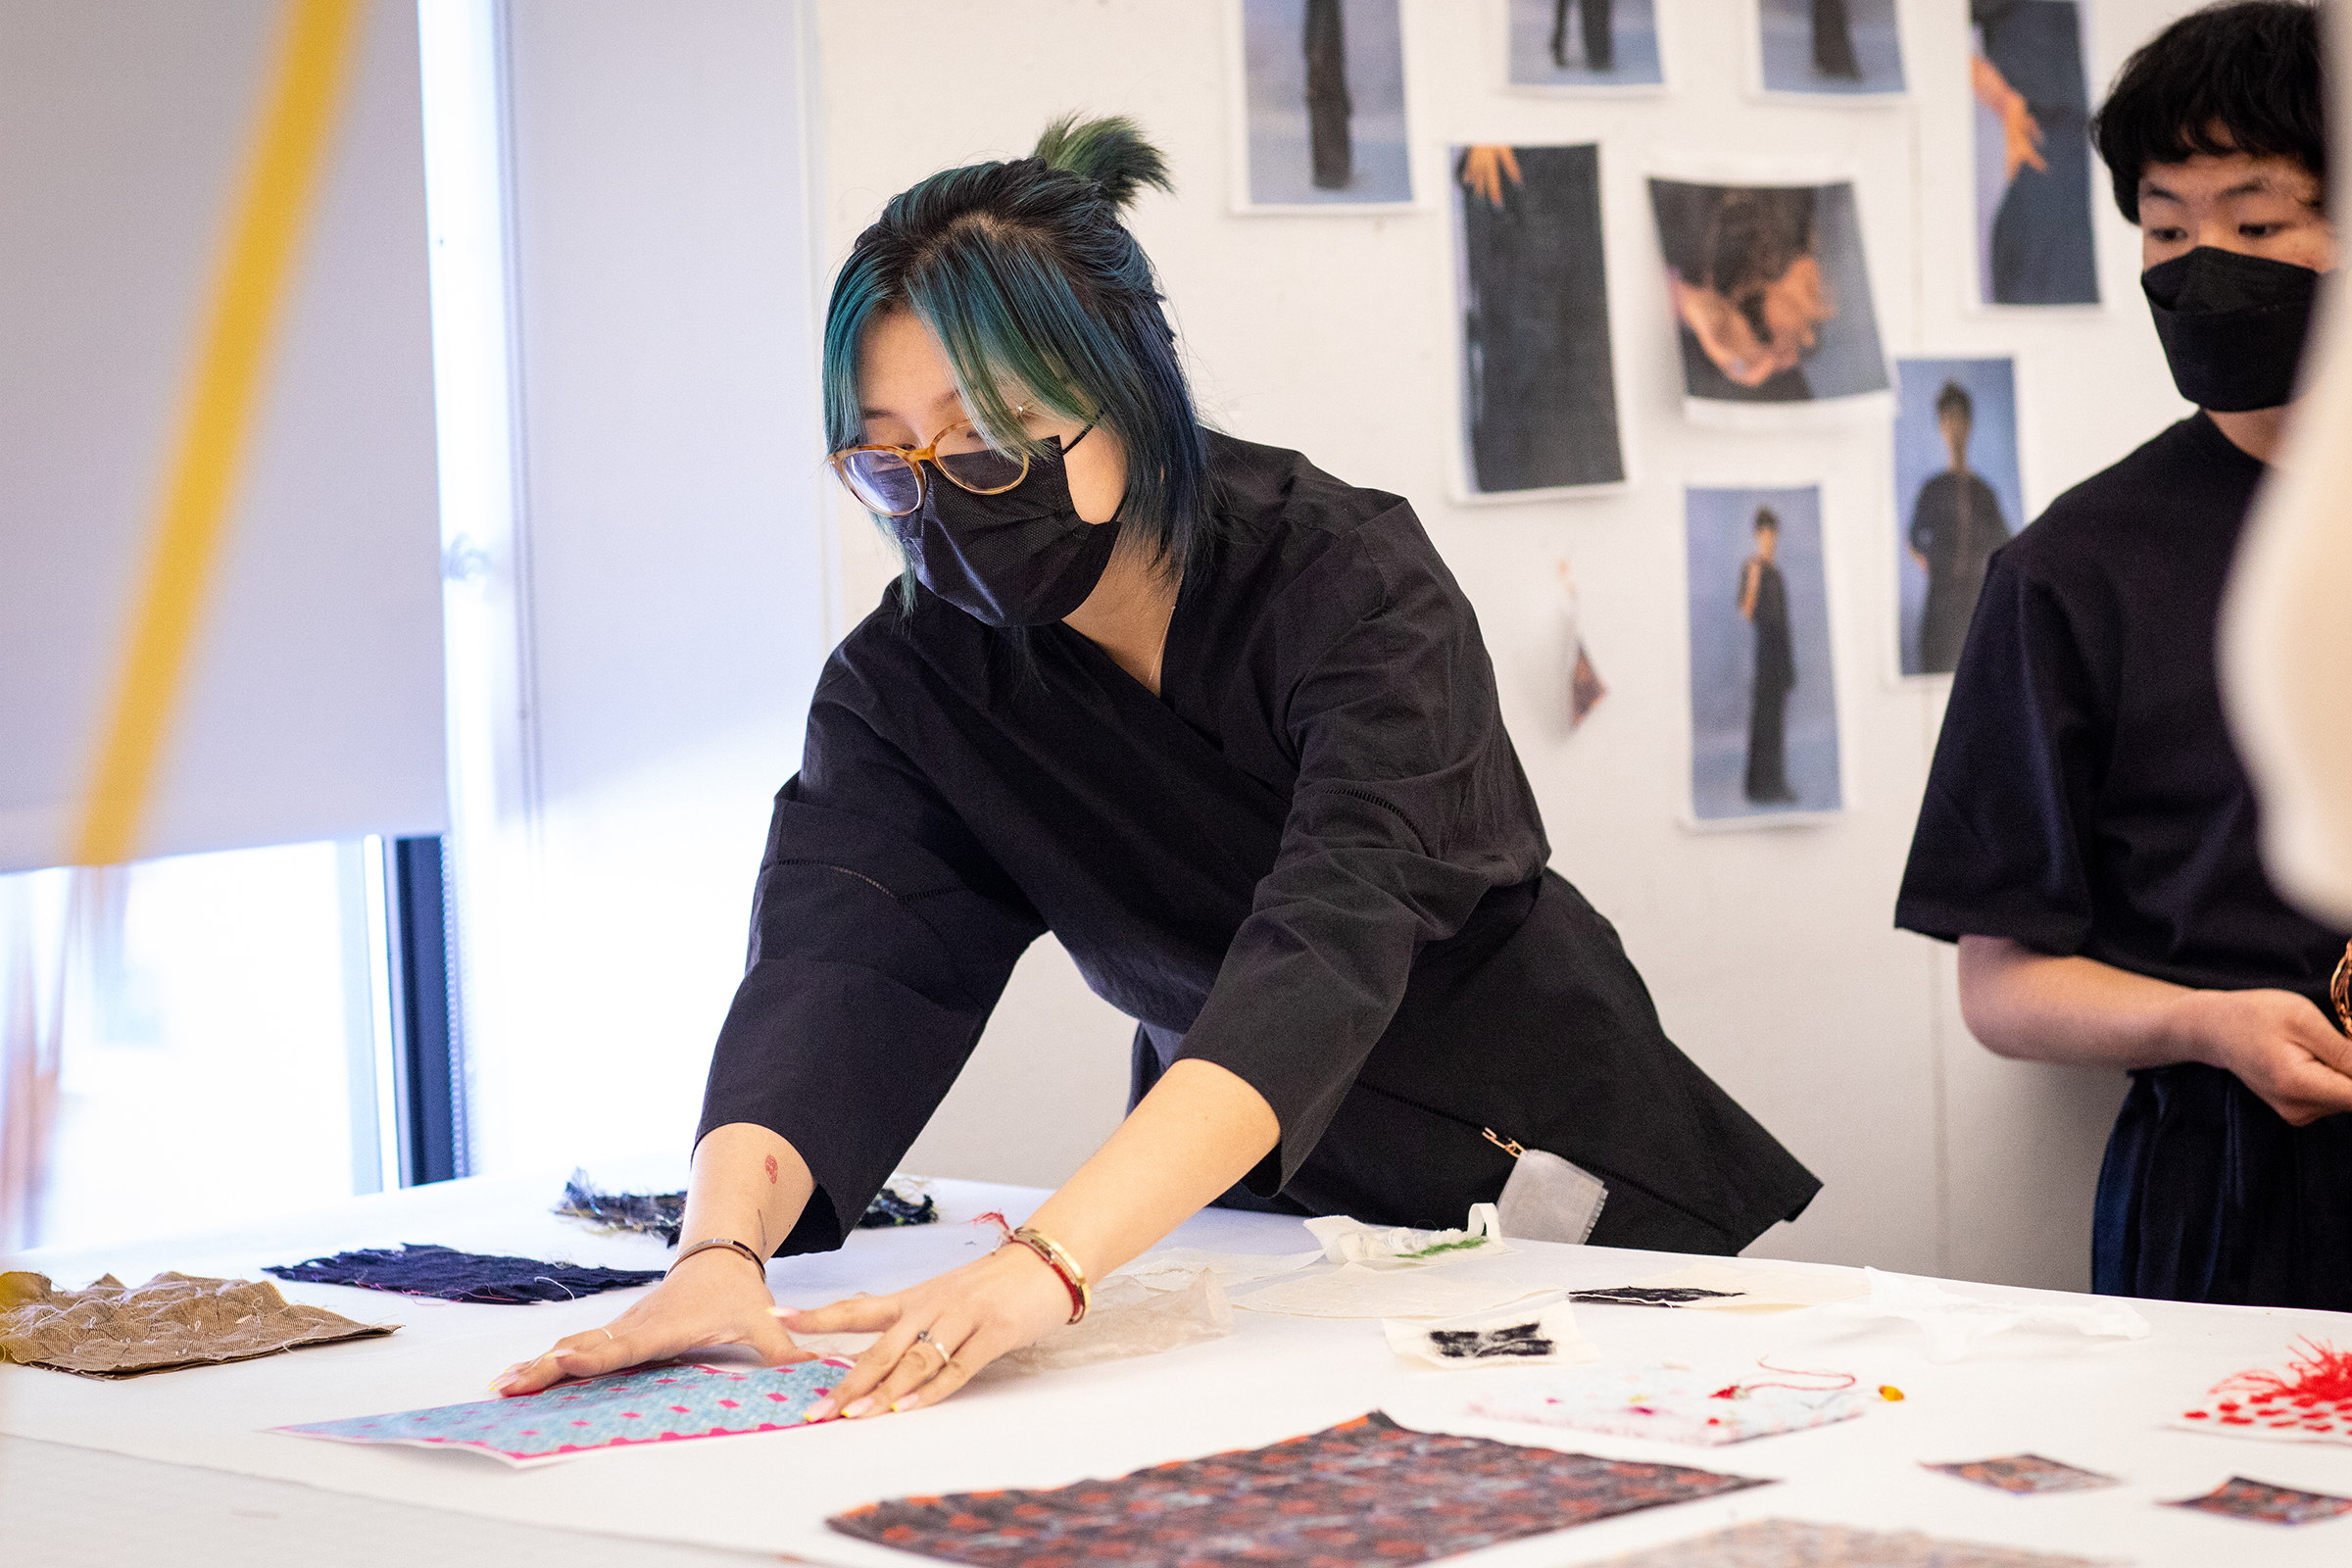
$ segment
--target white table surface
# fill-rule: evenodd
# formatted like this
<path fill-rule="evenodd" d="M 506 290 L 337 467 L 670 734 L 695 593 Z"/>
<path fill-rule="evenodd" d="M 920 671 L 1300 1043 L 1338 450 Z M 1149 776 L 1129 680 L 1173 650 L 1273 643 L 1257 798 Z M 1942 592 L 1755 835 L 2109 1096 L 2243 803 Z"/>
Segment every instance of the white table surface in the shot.
<path fill-rule="evenodd" d="M 2352 1518 L 2289 1530 L 2155 1505 L 2207 1491 L 2231 1476 L 2352 1495 L 2352 1446 L 2261 1443 L 2163 1429 L 2161 1422 L 2232 1371 L 2279 1364 L 2296 1335 L 2352 1344 L 2352 1315 L 2145 1302 L 2153 1336 L 2137 1343 L 2013 1330 L 1949 1365 L 1928 1363 L 1915 1326 L 1808 1311 L 1754 1316 L 1580 1305 L 1578 1324 L 1612 1364 L 1671 1360 L 1730 1378 L 1753 1375 L 1757 1356 L 1900 1387 L 1908 1397 L 1835 1426 L 1708 1449 L 1473 1419 L 1461 1413 L 1473 1383 L 1519 1373 L 1417 1369 L 1387 1349 L 1378 1323 L 1238 1313 L 1233 1337 L 1154 1356 L 1024 1377 L 986 1377 L 941 1407 L 872 1420 L 603 1453 L 525 1472 L 471 1453 L 323 1444 L 263 1431 L 275 1425 L 477 1399 L 497 1370 L 621 1309 L 632 1292 L 531 1307 L 449 1303 L 337 1287 L 285 1284 L 284 1293 L 362 1320 L 402 1322 L 398 1335 L 114 1383 L 0 1364 L 0 1555 L 12 1564 L 151 1559 L 103 1544 L 150 1532 L 177 1543 L 179 1563 L 297 1561 L 407 1559 L 602 1564 L 608 1555 L 571 1531 L 677 1544 L 631 1561 L 720 1561 L 747 1550 L 835 1564 L 911 1564 L 915 1559 L 827 1531 L 824 1516 L 886 1495 L 1053 1485 L 1298 1435 L 1379 1408 L 1407 1424 L 1626 1458 L 1666 1460 L 1781 1483 L 1580 1527 L 1476 1554 L 1479 1565 L 1586 1563 L 1762 1516 L 1831 1521 L 2156 1564 L 2352 1563 Z M 231 1277 L 343 1249 L 420 1242 L 613 1266 L 659 1267 L 666 1253 L 650 1238 L 600 1236 L 547 1213 L 561 1175 L 461 1181 L 356 1200 L 297 1218 L 165 1242 L 33 1252 L 9 1261 L 76 1288 L 103 1271 L 135 1283 L 160 1269 Z M 858 1234 L 841 1252 L 773 1263 L 769 1281 L 794 1304 L 897 1288 L 974 1255 L 996 1233 L 967 1222 L 988 1207 L 1019 1219 L 1042 1193 L 941 1182 L 943 1225 Z M 1688 1261 L 1662 1254 L 1515 1242 L 1512 1254 L 1448 1264 L 1452 1276 L 1574 1288 L 1630 1283 Z M 2014 1497 L 1921 1470 L 1920 1462 L 1969 1459 L 2031 1451 L 2123 1478 L 2112 1490 Z M 1169 1245 L 1278 1254 L 1312 1245 L 1296 1220 L 1210 1211 L 1190 1222 Z M 677 1170 L 651 1164 L 595 1171 L 608 1189 L 676 1186 Z M 136 1502 L 114 1518 L 94 1511 L 94 1494 Z M 1961 1285 L 1985 1297 L 2036 1295 Z"/>

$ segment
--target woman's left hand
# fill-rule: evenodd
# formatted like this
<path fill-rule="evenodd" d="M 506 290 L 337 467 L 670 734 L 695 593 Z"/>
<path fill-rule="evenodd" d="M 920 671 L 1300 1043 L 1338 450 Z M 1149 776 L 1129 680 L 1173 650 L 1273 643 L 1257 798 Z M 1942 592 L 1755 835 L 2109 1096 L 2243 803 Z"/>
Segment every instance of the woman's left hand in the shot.
<path fill-rule="evenodd" d="M 882 1336 L 858 1357 L 828 1397 L 811 1409 L 809 1419 L 822 1420 L 836 1412 L 853 1419 L 939 1403 L 994 1358 L 1032 1343 L 1069 1320 L 1070 1295 L 1057 1274 L 1028 1248 L 1014 1245 L 909 1289 L 882 1297 L 859 1296 L 807 1311 L 778 1307 L 774 1315 L 795 1335 L 877 1332 Z"/>

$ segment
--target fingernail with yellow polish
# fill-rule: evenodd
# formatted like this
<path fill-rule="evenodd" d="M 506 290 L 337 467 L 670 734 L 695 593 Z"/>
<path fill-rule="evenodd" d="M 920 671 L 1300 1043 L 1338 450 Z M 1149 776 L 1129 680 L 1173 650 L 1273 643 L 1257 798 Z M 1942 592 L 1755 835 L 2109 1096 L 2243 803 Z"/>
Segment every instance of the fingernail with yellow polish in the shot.
<path fill-rule="evenodd" d="M 909 1395 L 893 1403 L 891 1408 L 894 1413 L 912 1409 L 921 1404 L 921 1396 L 917 1395 Z"/>
<path fill-rule="evenodd" d="M 857 1399 L 842 1410 L 844 1416 L 854 1418 L 863 1415 L 870 1410 L 874 1402 L 871 1396 Z"/>
<path fill-rule="evenodd" d="M 814 1422 L 823 1421 L 835 1413 L 835 1402 L 829 1397 L 821 1398 L 807 1411 L 804 1417 L 805 1422 Z"/>

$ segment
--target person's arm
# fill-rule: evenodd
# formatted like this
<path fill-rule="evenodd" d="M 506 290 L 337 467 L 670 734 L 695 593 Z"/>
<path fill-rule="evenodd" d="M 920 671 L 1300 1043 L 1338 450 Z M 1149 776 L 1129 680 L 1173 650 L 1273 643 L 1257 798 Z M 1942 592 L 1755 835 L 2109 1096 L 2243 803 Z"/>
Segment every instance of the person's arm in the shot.
<path fill-rule="evenodd" d="M 1739 611 L 1742 618 L 1752 622 L 1754 615 L 1761 583 L 1762 563 L 1760 557 L 1750 557 L 1744 564 L 1741 588 L 1739 603 Z"/>
<path fill-rule="evenodd" d="M 1267 1100 L 1239 1076 L 1211 1062 L 1189 1059 L 1176 1061 L 1101 1149 L 1028 1221 L 1065 1250 L 1091 1282 L 1132 1259 L 1242 1179 L 1277 1143 L 1282 1129 Z M 799 1333 L 880 1332 L 881 1336 L 845 1375 L 825 1405 L 855 1418 L 939 1402 L 994 1358 L 1045 1336 L 1069 1318 L 1070 1298 L 1060 1278 L 1027 1247 L 1008 1246 L 947 1274 L 887 1297 L 858 1297 L 810 1311 L 778 1310 L 784 1322 Z M 918 1331 L 938 1353 L 914 1351 Z"/>
<path fill-rule="evenodd" d="M 1997 1054 L 2017 1059 L 2131 1070 L 2190 1061 L 2232 1072 L 2293 1126 L 2352 1108 L 2352 1045 L 2309 1000 L 2278 990 L 2201 991 L 2132 973 L 2088 957 L 2047 956 L 2004 938 L 1963 934 L 1959 940 L 1959 989 L 1964 1021 L 1978 1040 Z"/>
<path fill-rule="evenodd" d="M 769 1312 L 774 1302 L 762 1270 L 729 1247 L 696 1252 L 608 1326 L 568 1336 L 540 1357 L 509 1368 L 491 1387 L 502 1396 L 530 1394 L 564 1377 L 589 1376 L 719 1345 L 744 1344 L 774 1365 L 809 1358 Z M 716 1237 L 739 1241 L 765 1257 L 796 1223 L 814 1187 L 807 1164 L 787 1141 L 766 1127 L 736 1122 L 710 1130 L 697 1146 L 680 1238 L 682 1247 Z"/>
<path fill-rule="evenodd" d="M 2002 122 L 2005 144 L 2005 180 L 2013 182 L 2020 168 L 2030 167 L 2037 172 L 2047 172 L 2047 161 L 2038 150 L 2046 136 L 2023 95 L 2010 85 L 1992 62 L 1980 55 L 1971 57 L 1971 82 L 1976 97 Z"/>

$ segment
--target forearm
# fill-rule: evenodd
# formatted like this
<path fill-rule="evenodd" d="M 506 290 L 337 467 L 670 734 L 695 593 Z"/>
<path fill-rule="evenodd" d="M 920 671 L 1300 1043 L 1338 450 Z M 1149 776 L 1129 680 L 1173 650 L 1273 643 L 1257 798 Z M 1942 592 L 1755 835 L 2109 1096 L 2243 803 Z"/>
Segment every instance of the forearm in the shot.
<path fill-rule="evenodd" d="M 1995 1054 L 2012 1058 L 2130 1070 L 2211 1058 L 2195 1023 L 2197 991 L 2123 970 L 2088 957 L 2044 956 L 2008 939 L 1964 935 L 1959 940 L 1959 984 L 1963 1016 L 1973 1036 Z"/>
<path fill-rule="evenodd" d="M 708 1133 L 696 1147 L 681 1237 L 683 1246 L 716 1236 L 741 1241 L 766 1257 L 788 1236 L 813 1193 L 814 1181 L 804 1159 L 786 1139 L 765 1126 L 743 1122 L 723 1124 Z"/>
<path fill-rule="evenodd" d="M 1226 1068 L 1194 1058 L 1176 1062 L 1104 1144 L 1032 1218 L 1031 1223 L 1070 1251 L 1091 1279 L 1097 1279 L 1148 1249 L 1245 1176 L 1281 1139 L 1280 1121 L 1259 1092 Z"/>

